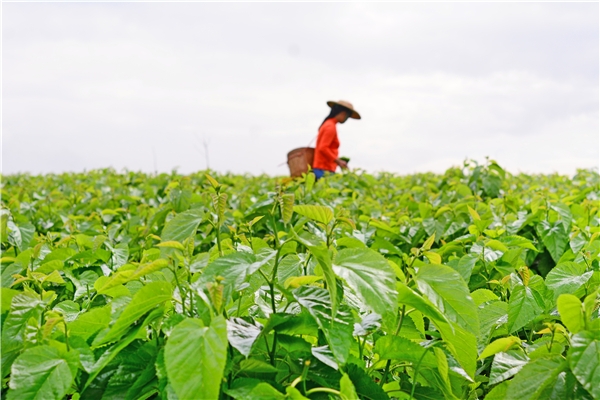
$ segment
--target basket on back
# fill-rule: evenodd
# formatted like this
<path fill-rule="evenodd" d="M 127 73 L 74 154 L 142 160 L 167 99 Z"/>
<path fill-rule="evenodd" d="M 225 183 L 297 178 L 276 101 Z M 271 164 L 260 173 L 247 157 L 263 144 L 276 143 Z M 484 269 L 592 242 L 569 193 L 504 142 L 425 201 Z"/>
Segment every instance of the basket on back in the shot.
<path fill-rule="evenodd" d="M 291 151 L 287 155 L 290 172 L 291 177 L 301 177 L 303 173 L 308 173 L 309 167 L 312 168 L 313 161 L 315 149 L 310 147 L 305 147 L 301 148 L 298 148 Z"/>

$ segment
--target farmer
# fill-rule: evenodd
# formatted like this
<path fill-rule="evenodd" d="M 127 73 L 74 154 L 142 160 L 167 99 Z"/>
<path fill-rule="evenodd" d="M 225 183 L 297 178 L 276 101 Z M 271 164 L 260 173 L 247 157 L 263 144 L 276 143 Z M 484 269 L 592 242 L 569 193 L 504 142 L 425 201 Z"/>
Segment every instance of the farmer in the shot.
<path fill-rule="evenodd" d="M 338 157 L 338 150 L 340 143 L 338 139 L 336 127 L 337 123 L 344 123 L 348 118 L 361 119 L 359 113 L 355 111 L 351 103 L 341 100 L 337 102 L 328 100 L 327 104 L 331 109 L 329 114 L 322 123 L 319 129 L 315 151 L 313 165 L 313 171 L 317 179 L 323 177 L 326 172 L 334 173 L 338 165 L 341 169 L 347 169 L 347 162 Z"/>

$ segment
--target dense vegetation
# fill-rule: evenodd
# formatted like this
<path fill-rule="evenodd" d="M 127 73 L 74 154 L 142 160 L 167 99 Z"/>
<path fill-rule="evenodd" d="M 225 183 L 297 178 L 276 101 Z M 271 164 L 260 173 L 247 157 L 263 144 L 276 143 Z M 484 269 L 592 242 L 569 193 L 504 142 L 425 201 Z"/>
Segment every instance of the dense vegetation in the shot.
<path fill-rule="evenodd" d="M 297 180 L 201 173 L 185 176 L 176 173 L 155 175 L 98 170 L 80 174 L 3 176 L 2 182 L 1 238 L 2 254 L 2 399 L 29 399 L 359 399 L 600 399 L 599 222 L 599 173 L 581 170 L 575 177 L 510 175 L 492 161 L 485 165 L 469 163 L 444 173 L 403 176 L 349 172 L 314 182 L 313 175 Z"/>

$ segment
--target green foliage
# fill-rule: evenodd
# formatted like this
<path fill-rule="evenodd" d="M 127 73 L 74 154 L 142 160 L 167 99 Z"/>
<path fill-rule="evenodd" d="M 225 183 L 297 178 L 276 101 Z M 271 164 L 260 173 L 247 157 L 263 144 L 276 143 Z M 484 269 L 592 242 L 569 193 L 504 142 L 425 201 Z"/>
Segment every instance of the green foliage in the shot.
<path fill-rule="evenodd" d="M 312 173 L 297 180 L 198 173 L 183 177 L 175 173 L 158 175 L 104 170 L 80 174 L 3 176 L 0 222 L 2 298 L 2 397 L 9 399 L 101 398 L 106 399 L 389 399 L 600 399 L 600 265 L 599 174 L 581 170 L 574 177 L 510 175 L 493 161 L 481 165 L 469 162 L 442 175 L 426 174 L 403 176 L 346 172 L 315 182 Z"/>

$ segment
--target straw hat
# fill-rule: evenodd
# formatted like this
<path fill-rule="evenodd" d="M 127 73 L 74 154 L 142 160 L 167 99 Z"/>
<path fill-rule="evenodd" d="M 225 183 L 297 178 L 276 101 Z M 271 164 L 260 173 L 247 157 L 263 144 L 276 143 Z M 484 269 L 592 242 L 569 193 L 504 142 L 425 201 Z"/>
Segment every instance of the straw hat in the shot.
<path fill-rule="evenodd" d="M 357 119 L 361 119 L 361 118 L 360 114 L 356 111 L 354 110 L 353 106 L 350 102 L 342 100 L 338 101 L 328 101 L 327 104 L 329 107 L 333 107 L 334 105 L 338 105 L 346 108 L 352 111 L 352 113 L 349 118 Z"/>

